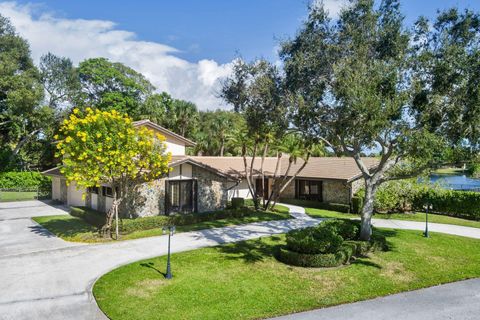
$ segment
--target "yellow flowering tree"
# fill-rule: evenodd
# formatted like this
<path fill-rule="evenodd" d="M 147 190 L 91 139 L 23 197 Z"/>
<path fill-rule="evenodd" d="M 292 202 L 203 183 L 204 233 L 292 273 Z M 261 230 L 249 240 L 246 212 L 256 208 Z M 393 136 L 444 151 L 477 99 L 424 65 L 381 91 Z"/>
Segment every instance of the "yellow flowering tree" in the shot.
<path fill-rule="evenodd" d="M 99 187 L 103 182 L 112 186 L 113 204 L 106 216 L 106 222 L 102 230 L 104 235 L 112 235 L 113 218 L 116 218 L 116 236 L 118 240 L 118 207 L 126 196 L 142 183 L 154 180 L 163 176 L 169 171 L 168 164 L 172 156 L 166 153 L 165 137 L 145 127 L 134 127 L 131 118 L 114 110 L 108 111 L 93 110 L 87 107 L 84 113 L 75 108 L 69 118 L 64 121 L 59 130 L 59 134 L 55 137 L 58 141 L 56 156 L 62 158 L 63 165 L 60 171 L 65 175 L 67 184 L 75 181 L 79 188 Z"/>

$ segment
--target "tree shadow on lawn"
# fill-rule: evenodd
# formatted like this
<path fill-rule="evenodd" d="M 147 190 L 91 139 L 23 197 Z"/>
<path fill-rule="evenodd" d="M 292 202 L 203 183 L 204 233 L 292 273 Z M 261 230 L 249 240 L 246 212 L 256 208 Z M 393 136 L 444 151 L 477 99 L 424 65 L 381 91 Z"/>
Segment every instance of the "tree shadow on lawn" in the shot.
<path fill-rule="evenodd" d="M 225 259 L 234 260 L 242 260 L 247 263 L 252 263 L 264 261 L 267 258 L 274 257 L 274 256 L 280 245 L 279 241 L 283 238 L 277 236 L 273 236 L 266 239 L 259 238 L 259 239 L 237 242 L 224 245 L 217 247 L 217 250 L 223 253 L 227 254 Z"/>
<path fill-rule="evenodd" d="M 98 229 L 90 225 L 79 219 L 51 219 L 43 222 L 39 225 L 29 227 L 31 231 L 35 233 L 43 236 L 52 237 L 52 233 L 53 234 L 59 237 L 74 237 L 80 234 L 89 233 L 98 233 Z"/>

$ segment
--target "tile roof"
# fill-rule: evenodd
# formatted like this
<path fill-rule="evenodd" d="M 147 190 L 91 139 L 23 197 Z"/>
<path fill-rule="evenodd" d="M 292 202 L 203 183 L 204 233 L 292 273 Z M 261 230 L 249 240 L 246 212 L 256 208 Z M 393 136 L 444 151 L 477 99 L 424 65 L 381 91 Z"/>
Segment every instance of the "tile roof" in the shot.
<path fill-rule="evenodd" d="M 323 179 L 330 179 L 351 181 L 359 177 L 361 173 L 353 158 L 347 157 L 312 157 L 304 168 L 297 177 Z M 242 157 L 215 157 L 191 156 L 191 158 L 232 176 L 241 177 L 244 173 L 244 163 Z M 277 157 L 266 157 L 264 164 L 264 170 L 267 175 L 273 175 L 277 162 Z M 284 174 L 288 166 L 288 156 L 284 155 L 281 160 L 278 170 L 279 174 Z M 376 166 L 379 161 L 375 158 L 363 158 L 366 165 L 370 168 Z M 253 170 L 256 174 L 260 174 L 261 158 L 257 157 L 254 162 Z M 303 163 L 303 159 L 299 159 L 292 166 L 290 170 L 291 174 L 295 173 Z M 249 168 L 251 158 L 247 156 L 247 165 Z"/>

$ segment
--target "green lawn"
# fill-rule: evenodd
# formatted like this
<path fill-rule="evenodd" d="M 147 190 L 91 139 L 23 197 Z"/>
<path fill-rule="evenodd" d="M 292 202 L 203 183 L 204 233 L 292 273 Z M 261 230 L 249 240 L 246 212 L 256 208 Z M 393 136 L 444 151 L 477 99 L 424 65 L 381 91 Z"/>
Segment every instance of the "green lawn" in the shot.
<path fill-rule="evenodd" d="M 463 168 L 450 167 L 448 168 L 443 168 L 435 170 L 434 173 L 439 174 L 454 174 L 465 173 L 465 170 L 461 169 Z"/>
<path fill-rule="evenodd" d="M 30 192 L 26 192 L 6 191 L 0 191 L 0 202 L 17 201 L 31 200 L 35 199 L 37 195 L 37 191 Z"/>
<path fill-rule="evenodd" d="M 57 216 L 52 216 L 34 217 L 33 219 L 54 234 L 59 237 L 67 241 L 80 242 L 104 242 L 108 240 L 98 236 L 98 229 L 79 218 L 68 215 L 59 215 Z M 176 231 L 183 232 L 235 225 L 264 221 L 289 219 L 288 209 L 284 206 L 276 205 L 276 212 L 256 212 L 251 215 L 241 218 L 231 218 L 205 222 L 181 226 L 177 226 Z M 127 234 L 121 236 L 121 240 L 135 239 L 145 237 L 158 236 L 163 234 L 161 228 L 138 231 Z"/>
<path fill-rule="evenodd" d="M 463 226 L 480 228 L 480 221 L 476 221 L 452 217 L 443 215 L 433 214 L 429 214 L 429 222 L 436 223 L 449 224 Z M 315 218 L 359 218 L 359 215 L 342 213 L 338 212 L 321 209 L 309 208 L 305 208 L 307 214 Z M 372 218 L 385 219 L 390 219 L 403 220 L 425 222 L 425 213 L 398 213 L 396 214 L 375 214 Z"/>
<path fill-rule="evenodd" d="M 409 290 L 480 276 L 480 240 L 437 234 L 426 240 L 420 232 L 400 230 L 383 230 L 390 245 L 390 251 L 371 254 L 369 258 L 362 258 L 345 267 L 328 269 L 310 269 L 287 266 L 277 261 L 273 256 L 277 246 L 283 243 L 284 237 L 278 236 L 179 253 L 172 256 L 173 280 L 165 280 L 163 274 L 165 270 L 166 256 L 137 262 L 118 268 L 100 278 L 94 286 L 93 291 L 98 304 L 110 319 L 258 319 L 372 298 Z"/>

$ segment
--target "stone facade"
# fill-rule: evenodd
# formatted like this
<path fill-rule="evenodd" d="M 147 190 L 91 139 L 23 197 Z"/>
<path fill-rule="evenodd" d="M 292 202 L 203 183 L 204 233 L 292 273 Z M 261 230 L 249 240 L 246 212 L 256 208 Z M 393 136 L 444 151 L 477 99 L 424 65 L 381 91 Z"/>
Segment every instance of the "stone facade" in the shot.
<path fill-rule="evenodd" d="M 165 215 L 166 211 L 165 207 L 166 185 L 166 181 L 170 178 L 163 178 L 151 182 L 145 183 L 138 187 L 135 193 L 127 197 L 120 206 L 119 211 L 122 216 L 131 218 L 161 215 Z M 181 179 L 192 179 L 196 181 L 196 188 L 197 192 L 196 197 L 197 202 L 196 205 L 197 212 L 206 212 L 224 209 L 227 205 L 228 191 L 228 186 L 227 179 L 220 176 L 210 171 L 197 166 L 192 166 L 191 177 L 184 177 Z M 106 198 L 100 194 L 98 196 L 98 211 L 106 211 Z M 173 180 L 178 180 L 178 177 L 174 177 Z"/>
<path fill-rule="evenodd" d="M 228 195 L 227 188 L 227 179 L 213 173 L 212 172 L 196 166 L 192 166 L 192 178 L 196 179 L 197 183 L 197 208 L 198 212 L 206 212 L 224 209 L 227 204 Z"/>
<path fill-rule="evenodd" d="M 350 204 L 350 188 L 348 184 L 344 181 L 330 180 L 323 180 L 323 202 L 332 203 Z"/>
<path fill-rule="evenodd" d="M 352 195 L 360 189 L 363 185 L 361 179 L 358 179 L 350 183 L 340 180 L 322 180 L 322 194 L 323 202 L 330 203 L 350 204 L 351 197 L 350 188 L 352 188 Z M 295 198 L 295 180 L 289 184 L 280 197 L 285 198 Z"/>

